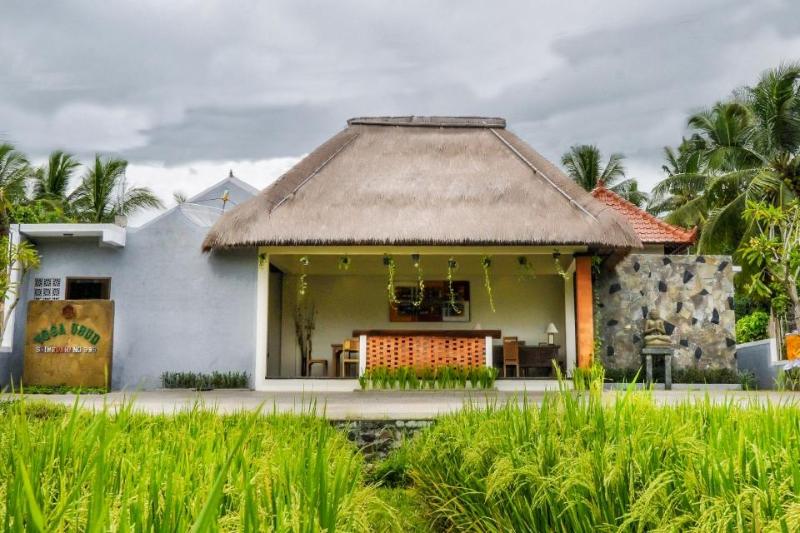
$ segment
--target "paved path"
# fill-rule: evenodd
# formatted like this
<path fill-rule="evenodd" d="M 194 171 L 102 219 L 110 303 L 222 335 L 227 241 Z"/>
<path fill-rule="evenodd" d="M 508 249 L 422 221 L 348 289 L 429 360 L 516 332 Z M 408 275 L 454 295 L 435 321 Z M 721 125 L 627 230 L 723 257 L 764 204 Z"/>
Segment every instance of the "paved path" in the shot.
<path fill-rule="evenodd" d="M 295 393 L 289 392 L 221 391 L 197 392 L 182 390 L 160 390 L 133 393 L 113 392 L 106 395 L 83 395 L 79 400 L 85 408 L 102 409 L 105 403 L 111 408 L 133 401 L 136 409 L 151 413 L 173 413 L 177 410 L 192 408 L 197 403 L 224 413 L 261 408 L 265 411 L 292 412 L 296 413 L 313 411 L 332 419 L 424 419 L 460 410 L 469 405 L 480 407 L 502 404 L 509 401 L 524 402 L 540 402 L 546 393 L 540 391 L 530 392 L 476 391 L 391 391 Z M 699 401 L 707 397 L 713 402 L 726 402 L 789 403 L 800 406 L 800 393 L 784 393 L 772 391 L 742 392 L 711 391 L 655 391 L 651 393 L 657 402 L 671 404 L 692 400 Z M 71 406 L 77 397 L 68 395 L 26 395 L 32 399 L 40 399 Z M 610 402 L 617 401 L 618 393 L 606 392 L 603 397 Z"/>

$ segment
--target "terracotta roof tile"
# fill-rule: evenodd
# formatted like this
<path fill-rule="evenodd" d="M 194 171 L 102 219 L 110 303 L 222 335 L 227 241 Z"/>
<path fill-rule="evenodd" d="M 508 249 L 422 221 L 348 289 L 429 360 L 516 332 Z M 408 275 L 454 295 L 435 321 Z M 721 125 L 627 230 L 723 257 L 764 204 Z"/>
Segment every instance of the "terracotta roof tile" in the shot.
<path fill-rule="evenodd" d="M 670 244 L 689 245 L 694 243 L 697 238 L 697 228 L 689 230 L 670 224 L 654 216 L 633 204 L 614 192 L 606 188 L 601 183 L 590 192 L 594 197 L 609 206 L 626 218 L 643 244 Z"/>

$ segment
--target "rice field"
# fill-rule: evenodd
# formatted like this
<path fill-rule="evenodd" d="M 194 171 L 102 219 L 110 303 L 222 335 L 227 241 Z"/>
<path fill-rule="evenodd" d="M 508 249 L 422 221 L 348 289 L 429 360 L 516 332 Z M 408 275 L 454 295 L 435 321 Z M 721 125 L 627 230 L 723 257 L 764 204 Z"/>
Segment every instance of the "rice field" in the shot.
<path fill-rule="evenodd" d="M 655 405 L 648 393 L 624 393 L 612 404 L 604 403 L 596 392 L 576 395 L 565 393 L 549 396 L 541 406 L 501 407 L 487 411 L 472 410 L 441 419 L 432 429 L 419 436 L 404 454 L 410 458 L 405 467 L 434 530 L 496 532 L 519 531 L 607 532 L 616 531 L 800 531 L 800 411 L 797 407 L 717 404 L 706 401 L 666 407 Z"/>
<path fill-rule="evenodd" d="M 565 390 L 536 405 L 500 405 L 487 410 L 472 409 L 444 417 L 378 464 L 366 464 L 361 453 L 336 428 L 317 416 L 248 413 L 221 415 L 200 407 L 168 417 L 137 414 L 128 405 L 115 413 L 93 413 L 27 401 L 0 402 L 0 527 L 4 531 L 274 531 L 286 532 L 449 531 L 494 532 L 523 531 L 800 531 L 800 412 L 796 407 L 723 404 L 708 401 L 664 407 L 654 404 L 648 392 L 621 393 L 616 402 L 603 402 L 596 391 L 570 392 Z"/>
<path fill-rule="evenodd" d="M 5 531 L 194 531 L 286 531 L 299 532 L 370 531 L 375 523 L 392 523 L 390 510 L 377 496 L 376 490 L 362 483 L 363 460 L 357 450 L 327 422 L 313 416 L 297 416 L 246 414 L 222 416 L 200 408 L 173 416 L 153 416 L 133 413 L 129 405 L 113 415 L 107 412 L 93 414 L 41 404 L 17 401 L 0 403 L 0 526 Z"/>

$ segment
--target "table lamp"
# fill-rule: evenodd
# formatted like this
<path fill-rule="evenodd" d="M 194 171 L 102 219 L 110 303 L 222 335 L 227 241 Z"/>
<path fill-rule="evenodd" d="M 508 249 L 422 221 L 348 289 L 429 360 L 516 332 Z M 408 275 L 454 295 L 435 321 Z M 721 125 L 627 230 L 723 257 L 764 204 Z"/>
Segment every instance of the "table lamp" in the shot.
<path fill-rule="evenodd" d="M 555 336 L 558 332 L 558 331 L 554 323 L 551 322 L 547 327 L 546 330 L 547 336 L 547 340 L 549 345 L 554 345 Z"/>

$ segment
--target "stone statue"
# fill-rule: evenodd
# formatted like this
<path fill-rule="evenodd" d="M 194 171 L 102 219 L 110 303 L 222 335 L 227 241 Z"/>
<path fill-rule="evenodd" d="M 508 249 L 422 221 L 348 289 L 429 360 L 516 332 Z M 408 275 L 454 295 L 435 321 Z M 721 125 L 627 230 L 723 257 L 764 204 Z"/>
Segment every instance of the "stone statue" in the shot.
<path fill-rule="evenodd" d="M 651 310 L 645 323 L 644 332 L 644 348 L 671 347 L 671 339 L 666 333 L 664 322 L 660 317 L 656 310 Z"/>

